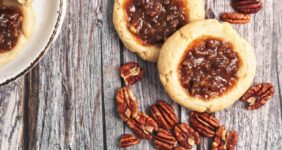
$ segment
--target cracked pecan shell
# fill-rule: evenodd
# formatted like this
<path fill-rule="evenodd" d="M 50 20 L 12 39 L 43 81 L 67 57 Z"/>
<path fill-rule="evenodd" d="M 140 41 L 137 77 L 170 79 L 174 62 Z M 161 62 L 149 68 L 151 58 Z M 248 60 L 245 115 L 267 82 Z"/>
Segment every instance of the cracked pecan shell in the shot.
<path fill-rule="evenodd" d="M 139 137 L 144 138 L 151 141 L 152 137 L 151 133 L 158 130 L 158 126 L 156 122 L 150 117 L 144 113 L 140 112 L 135 118 L 130 118 L 127 122 L 128 127 L 132 129 Z"/>
<path fill-rule="evenodd" d="M 256 13 L 260 11 L 262 9 L 263 5 L 261 0 L 233 0 L 231 5 L 232 5 L 233 8 L 237 11 L 244 14 L 251 14 Z"/>
<path fill-rule="evenodd" d="M 220 122 L 213 116 L 210 114 L 205 112 L 203 113 L 191 112 L 190 115 L 189 121 L 192 127 L 198 132 L 202 135 L 206 137 L 213 137 L 215 135 L 216 131 L 219 127 L 220 126 Z"/>
<path fill-rule="evenodd" d="M 249 23 L 251 19 L 250 15 L 243 14 L 241 13 L 232 12 L 230 13 L 225 13 L 221 14 L 220 19 L 223 21 L 228 22 L 234 24 L 244 24 Z"/>
<path fill-rule="evenodd" d="M 264 83 L 251 87 L 241 98 L 241 100 L 246 102 L 250 104 L 247 107 L 248 110 L 252 110 L 261 108 L 265 103 L 271 99 L 274 94 L 274 88 L 272 84 L 270 83 Z"/>
<path fill-rule="evenodd" d="M 200 137 L 198 132 L 197 132 L 191 127 L 187 124 L 186 123 L 182 123 L 175 126 L 173 131 L 176 138 L 179 143 L 179 145 L 185 147 L 183 148 L 191 149 L 196 144 L 198 145 L 200 142 Z"/>
<path fill-rule="evenodd" d="M 138 112 L 138 103 L 132 92 L 129 87 L 119 88 L 118 90 L 116 98 L 117 102 L 117 110 L 121 119 L 126 122 L 127 121 L 131 118 L 135 118 L 137 116 Z"/>
<path fill-rule="evenodd" d="M 119 146 L 123 148 L 129 147 L 135 145 L 139 144 L 140 143 L 140 139 L 135 136 L 131 134 L 125 134 L 121 136 L 120 139 Z"/>
<path fill-rule="evenodd" d="M 166 102 L 162 100 L 158 100 L 158 102 L 154 105 L 151 106 L 150 111 L 151 109 L 151 114 L 154 119 L 158 124 L 161 127 L 168 130 L 173 128 L 174 125 L 177 124 L 178 120 L 175 111 L 171 105 Z"/>
<path fill-rule="evenodd" d="M 222 126 L 217 130 L 216 135 L 212 144 L 212 150 L 234 150 L 238 142 L 238 135 L 236 131 L 226 131 L 224 126 Z"/>
<path fill-rule="evenodd" d="M 154 142 L 153 142 L 156 148 L 156 149 L 161 150 L 172 150 L 177 144 L 177 142 L 175 138 L 170 131 L 160 128 L 157 132 L 155 137 L 154 138 Z"/>
<path fill-rule="evenodd" d="M 144 74 L 144 69 L 140 67 L 141 66 L 137 63 L 133 62 L 128 62 L 130 63 L 127 63 L 122 66 L 121 66 L 119 70 L 120 70 L 121 77 L 123 78 L 126 85 L 132 85 L 139 81 L 143 79 L 145 72 Z"/>

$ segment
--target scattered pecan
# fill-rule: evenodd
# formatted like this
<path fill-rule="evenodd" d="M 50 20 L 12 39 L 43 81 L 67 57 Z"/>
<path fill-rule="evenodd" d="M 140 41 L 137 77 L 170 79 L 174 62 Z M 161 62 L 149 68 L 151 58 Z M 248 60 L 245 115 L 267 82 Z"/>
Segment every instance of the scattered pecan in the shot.
<path fill-rule="evenodd" d="M 187 150 L 185 148 L 181 146 L 178 146 L 173 149 L 174 150 Z"/>
<path fill-rule="evenodd" d="M 220 18 L 221 18 L 222 21 L 228 22 L 234 24 L 244 24 L 249 23 L 251 19 L 250 15 L 246 15 L 241 13 L 232 12 L 230 13 L 225 13 L 221 14 Z"/>
<path fill-rule="evenodd" d="M 158 124 L 161 127 L 168 130 L 173 128 L 174 125 L 177 124 L 178 120 L 175 112 L 171 105 L 166 102 L 162 100 L 160 100 L 154 105 L 152 105 L 150 109 L 151 111 L 152 116 Z"/>
<path fill-rule="evenodd" d="M 210 114 L 204 112 L 204 113 L 191 112 L 190 115 L 189 121 L 192 127 L 202 135 L 206 137 L 213 137 L 215 135 L 216 131 L 220 125 L 220 122 L 214 117 Z"/>
<path fill-rule="evenodd" d="M 130 63 L 127 63 L 120 67 L 120 72 L 121 76 L 124 80 L 126 85 L 132 85 L 139 81 L 143 78 L 145 73 L 144 74 L 144 69 L 140 67 L 141 66 L 137 63 L 133 62 L 128 62 Z"/>
<path fill-rule="evenodd" d="M 191 149 L 195 144 L 199 144 L 200 142 L 200 137 L 198 132 L 197 132 L 187 124 L 186 123 L 182 123 L 177 125 L 174 127 L 174 133 L 176 138 L 179 143 L 179 145 L 183 146 L 184 148 Z"/>
<path fill-rule="evenodd" d="M 236 131 L 226 131 L 224 127 L 225 126 L 221 126 L 217 131 L 212 146 L 212 150 L 234 150 L 236 145 L 237 145 L 238 139 L 238 135 Z"/>
<path fill-rule="evenodd" d="M 127 121 L 131 118 L 135 118 L 137 116 L 138 112 L 138 105 L 137 101 L 129 87 L 119 88 L 118 90 L 116 98 L 117 102 L 117 110 L 119 114 L 119 115 L 123 121 Z"/>
<path fill-rule="evenodd" d="M 252 110 L 261 108 L 274 94 L 274 88 L 272 84 L 270 83 L 264 83 L 251 87 L 241 98 L 241 100 L 246 102 L 250 104 L 247 107 L 248 110 Z"/>
<path fill-rule="evenodd" d="M 125 134 L 120 137 L 120 141 L 119 143 L 120 147 L 125 148 L 131 146 L 136 145 L 140 143 L 140 139 L 135 136 L 131 134 Z"/>
<path fill-rule="evenodd" d="M 263 6 L 261 0 L 233 0 L 232 3 L 232 7 L 237 11 L 244 14 L 251 14 L 256 13 L 261 10 Z"/>
<path fill-rule="evenodd" d="M 154 137 L 154 142 L 153 142 L 156 148 L 160 150 L 171 150 L 176 146 L 177 142 L 174 136 L 167 130 L 160 128 L 156 134 L 155 139 Z"/>
<path fill-rule="evenodd" d="M 151 140 L 152 138 L 152 137 L 151 133 L 158 130 L 158 126 L 156 122 L 150 117 L 146 115 L 147 114 L 140 112 L 142 113 L 137 113 L 139 114 L 135 117 L 137 118 L 132 118 L 127 121 L 127 125 L 139 136 L 148 140 Z"/>

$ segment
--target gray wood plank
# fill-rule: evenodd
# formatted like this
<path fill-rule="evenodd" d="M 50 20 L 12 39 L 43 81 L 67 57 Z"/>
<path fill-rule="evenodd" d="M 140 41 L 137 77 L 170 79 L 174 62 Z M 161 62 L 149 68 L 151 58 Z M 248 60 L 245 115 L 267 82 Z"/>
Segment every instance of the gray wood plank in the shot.
<path fill-rule="evenodd" d="M 259 110 L 251 111 L 244 110 L 245 104 L 239 101 L 234 105 L 223 111 L 216 113 L 217 118 L 228 128 L 238 131 L 239 139 L 237 149 L 281 149 L 281 144 L 276 143 L 282 143 L 281 132 L 281 100 L 278 95 L 278 93 L 276 93 L 275 97 L 265 106 Z M 246 38 L 255 48 L 257 59 L 257 74 L 254 83 L 269 82 L 273 83 L 278 89 L 277 74 L 277 51 L 273 47 L 279 43 L 273 35 L 278 29 L 273 27 L 273 19 L 280 16 L 273 16 L 273 0 L 270 0 L 265 2 L 264 9 L 260 13 L 253 15 L 253 19 L 251 23 L 247 25 L 238 25 L 234 26 L 242 36 Z M 219 7 L 214 7 L 216 12 L 222 12 L 232 10 L 231 8 L 224 8 L 219 5 L 223 4 L 227 7 L 229 2 L 215 1 L 214 5 Z"/>
<path fill-rule="evenodd" d="M 269 115 L 269 120 L 272 120 L 271 121 L 268 125 L 268 129 L 270 129 L 267 134 L 266 141 L 266 149 L 282 149 L 282 126 L 281 128 L 282 122 L 282 87 L 281 89 L 282 83 L 282 62 L 280 61 L 282 54 L 282 30 L 281 32 L 282 24 L 282 15 L 280 12 L 282 11 L 282 7 L 279 1 L 275 0 L 274 0 L 272 5 L 273 9 L 272 14 L 269 16 L 273 18 L 273 27 L 272 38 L 273 38 L 272 49 L 273 53 L 271 58 L 272 60 L 271 70 L 272 70 L 271 76 L 273 77 L 272 81 L 275 85 L 275 89 L 276 91 L 275 95 L 273 99 L 276 102 L 271 102 L 269 110 L 272 114 L 273 115 Z"/>
<path fill-rule="evenodd" d="M 58 39 L 41 62 L 28 76 L 28 83 L 30 84 L 28 106 L 28 123 L 25 127 L 28 131 L 27 135 L 28 149 L 103 149 L 103 135 L 102 102 L 101 47 L 101 27 L 98 21 L 101 11 L 101 1 L 87 1 L 69 0 L 68 10 L 62 32 Z"/>
<path fill-rule="evenodd" d="M 17 149 L 21 149 L 23 145 L 23 141 L 20 137 L 23 133 L 23 119 L 24 95 L 23 91 L 24 83 L 23 77 L 5 86 L 1 87 L 0 88 L 0 149 L 11 150 Z"/>
<path fill-rule="evenodd" d="M 112 9 L 114 1 L 110 0 L 101 0 L 101 13 L 98 18 L 100 19 L 102 28 L 101 43 L 102 46 L 100 50 L 102 55 L 102 62 L 103 68 L 102 72 L 103 84 L 103 106 L 104 114 L 103 112 L 104 118 L 104 136 L 105 149 L 112 150 L 120 149 L 118 145 L 118 141 L 120 136 L 124 133 L 124 125 L 122 121 L 119 117 L 117 111 L 116 102 L 116 98 L 115 100 L 117 89 L 121 87 L 121 80 L 119 76 L 119 68 L 121 64 L 121 47 L 120 42 L 113 26 L 112 19 Z"/>

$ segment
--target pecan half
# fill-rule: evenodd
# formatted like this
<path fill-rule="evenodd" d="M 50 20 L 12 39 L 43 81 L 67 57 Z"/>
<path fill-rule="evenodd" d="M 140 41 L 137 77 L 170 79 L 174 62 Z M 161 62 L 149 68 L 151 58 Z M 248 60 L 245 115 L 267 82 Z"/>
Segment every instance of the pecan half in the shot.
<path fill-rule="evenodd" d="M 191 149 L 195 144 L 199 144 L 200 142 L 200 137 L 198 132 L 197 132 L 187 124 L 186 123 L 182 123 L 177 125 L 174 127 L 174 133 L 176 138 L 179 143 L 179 145 L 183 146 L 184 148 Z"/>
<path fill-rule="evenodd" d="M 261 0 L 233 0 L 232 3 L 232 7 L 237 11 L 244 14 L 251 14 L 259 12 L 262 8 L 263 6 Z"/>
<path fill-rule="evenodd" d="M 177 142 L 174 136 L 167 130 L 160 128 L 156 134 L 155 139 L 154 137 L 154 142 L 153 142 L 156 148 L 160 150 L 171 150 L 176 146 Z"/>
<path fill-rule="evenodd" d="M 230 13 L 225 13 L 221 14 L 220 19 L 223 21 L 228 22 L 234 24 L 244 24 L 249 23 L 251 19 L 250 15 L 246 15 L 241 13 L 232 12 Z"/>
<path fill-rule="evenodd" d="M 274 88 L 272 84 L 270 83 L 264 83 L 251 87 L 241 98 L 241 100 L 246 102 L 250 104 L 247 107 L 248 110 L 252 110 L 261 108 L 267 101 L 271 99 L 274 94 Z"/>
<path fill-rule="evenodd" d="M 140 139 L 135 136 L 131 134 L 125 134 L 120 137 L 120 141 L 119 143 L 120 147 L 125 148 L 131 146 L 136 145 L 140 143 Z"/>
<path fill-rule="evenodd" d="M 130 63 L 127 63 L 122 66 L 121 66 L 119 70 L 120 70 L 121 77 L 123 78 L 126 85 L 132 85 L 139 81 L 143 78 L 145 73 L 144 74 L 144 69 L 140 67 L 141 66 L 137 63 L 133 62 L 128 62 Z"/>
<path fill-rule="evenodd" d="M 137 116 L 138 112 L 138 105 L 137 101 L 129 87 L 125 87 L 123 88 L 119 88 L 117 94 L 116 98 L 117 102 L 117 110 L 119 114 L 119 115 L 123 121 L 127 121 L 131 118 L 135 118 Z"/>
<path fill-rule="evenodd" d="M 192 127 L 202 135 L 206 137 L 213 137 L 215 135 L 216 131 L 220 125 L 220 122 L 214 117 L 210 114 L 204 112 L 204 113 L 191 112 L 190 115 L 189 121 Z"/>
<path fill-rule="evenodd" d="M 177 124 L 178 120 L 175 112 L 171 105 L 166 102 L 162 100 L 158 100 L 158 102 L 154 105 L 152 105 L 150 109 L 151 111 L 152 116 L 158 124 L 161 127 L 168 130 L 173 128 L 174 125 Z"/>
<path fill-rule="evenodd" d="M 236 145 L 237 145 L 238 139 L 238 135 L 236 131 L 226 131 L 224 127 L 225 126 L 221 126 L 217 131 L 212 146 L 212 150 L 234 150 Z"/>
<path fill-rule="evenodd" d="M 137 113 L 139 114 L 135 117 L 137 118 L 132 118 L 127 121 L 127 125 L 139 136 L 148 140 L 151 140 L 152 138 L 152 137 L 151 133 L 158 130 L 158 126 L 156 122 L 150 117 L 146 115 L 147 114 L 140 112 L 142 113 Z"/>

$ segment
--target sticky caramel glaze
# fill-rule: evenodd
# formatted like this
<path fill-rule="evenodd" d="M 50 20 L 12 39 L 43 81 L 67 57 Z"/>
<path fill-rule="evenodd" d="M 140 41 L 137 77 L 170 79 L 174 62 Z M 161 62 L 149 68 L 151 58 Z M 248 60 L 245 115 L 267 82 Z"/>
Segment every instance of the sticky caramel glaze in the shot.
<path fill-rule="evenodd" d="M 22 24 L 23 16 L 22 11 L 19 9 L 15 7 L 11 7 L 3 6 L 1 3 L 0 6 L 0 53 L 4 53 L 3 52 L 9 51 L 15 47 L 18 41 Z"/>
<path fill-rule="evenodd" d="M 240 64 L 240 60 L 238 54 L 231 49 L 233 49 L 231 44 L 220 39 L 211 37 L 205 37 L 194 41 L 191 46 L 188 47 L 186 52 L 181 61 L 179 67 L 179 71 L 180 81 L 182 85 L 188 92 L 193 97 L 197 96 L 207 100 L 214 97 L 222 95 L 225 92 L 233 87 L 238 79 L 237 74 Z"/>
<path fill-rule="evenodd" d="M 188 23 L 188 18 L 187 14 L 188 10 L 186 8 L 186 0 L 127 0 L 124 7 L 125 7 L 128 16 L 127 18 L 128 24 L 128 28 L 132 33 L 136 35 L 139 40 L 143 45 L 154 44 L 160 44 L 164 42 L 167 38 L 177 30 L 184 25 Z"/>

